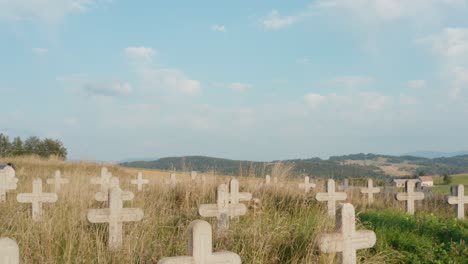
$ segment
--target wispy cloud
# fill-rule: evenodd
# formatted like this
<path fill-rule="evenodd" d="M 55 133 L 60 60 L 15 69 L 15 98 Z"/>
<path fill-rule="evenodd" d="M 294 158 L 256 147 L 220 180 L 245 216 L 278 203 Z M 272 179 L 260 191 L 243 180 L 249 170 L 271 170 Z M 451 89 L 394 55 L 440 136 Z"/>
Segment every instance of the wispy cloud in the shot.
<path fill-rule="evenodd" d="M 132 86 L 128 82 L 112 81 L 102 81 L 94 79 L 89 78 L 89 76 L 82 74 L 72 75 L 68 76 L 58 77 L 56 80 L 63 84 L 66 88 L 83 95 L 92 97 L 96 96 L 101 97 L 112 97 L 131 94 L 133 90 Z"/>
<path fill-rule="evenodd" d="M 226 32 L 226 28 L 225 25 L 220 25 L 216 24 L 211 26 L 211 30 L 217 32 Z"/>
<path fill-rule="evenodd" d="M 373 80 L 373 78 L 369 76 L 360 75 L 356 75 L 354 76 L 343 76 L 337 77 L 328 81 L 327 82 L 328 85 L 337 86 L 344 88 L 355 88 L 363 86 L 370 84 Z"/>
<path fill-rule="evenodd" d="M 268 15 L 260 20 L 261 26 L 266 30 L 276 30 L 280 29 L 285 28 L 294 24 L 304 17 L 304 15 L 302 14 L 293 15 L 287 16 L 283 16 L 276 10 L 272 10 Z"/>
<path fill-rule="evenodd" d="M 411 88 L 418 89 L 424 88 L 426 85 L 426 81 L 424 80 L 411 80 L 407 82 L 407 86 Z"/>
<path fill-rule="evenodd" d="M 49 50 L 45 48 L 33 48 L 32 50 L 35 55 L 40 55 L 38 56 L 45 55 L 47 54 Z"/>
<path fill-rule="evenodd" d="M 243 91 L 252 88 L 253 86 L 252 84 L 248 83 L 235 82 L 233 83 L 228 84 L 228 86 L 231 90 L 236 91 Z"/>
<path fill-rule="evenodd" d="M 151 62 L 156 52 L 154 49 L 147 47 L 141 46 L 137 46 L 139 47 L 126 47 L 124 51 L 126 55 L 130 58 L 134 60 L 141 60 L 147 62 Z"/>

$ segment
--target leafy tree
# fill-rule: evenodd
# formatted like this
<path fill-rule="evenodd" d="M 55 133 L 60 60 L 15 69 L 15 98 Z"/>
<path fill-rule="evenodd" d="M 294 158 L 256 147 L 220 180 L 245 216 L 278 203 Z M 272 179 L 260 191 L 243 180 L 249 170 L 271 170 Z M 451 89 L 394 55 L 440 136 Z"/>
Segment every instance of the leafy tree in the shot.
<path fill-rule="evenodd" d="M 9 154 L 9 155 L 14 156 L 19 156 L 24 154 L 23 143 L 22 139 L 19 137 L 15 137 L 13 140 Z"/>
<path fill-rule="evenodd" d="M 448 174 L 447 173 L 443 175 L 443 182 L 446 184 L 451 184 L 452 182 L 452 177 Z"/>
<path fill-rule="evenodd" d="M 0 133 L 0 157 L 4 157 L 4 156 L 8 155 L 9 152 L 11 148 L 11 144 L 8 136 L 2 133 Z"/>

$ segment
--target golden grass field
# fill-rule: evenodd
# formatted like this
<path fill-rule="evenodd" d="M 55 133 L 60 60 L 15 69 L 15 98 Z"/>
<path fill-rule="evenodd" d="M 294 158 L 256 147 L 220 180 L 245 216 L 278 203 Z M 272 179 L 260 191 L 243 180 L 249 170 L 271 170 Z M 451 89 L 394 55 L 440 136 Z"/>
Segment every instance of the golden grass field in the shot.
<path fill-rule="evenodd" d="M 15 164 L 19 181 L 17 191 L 9 192 L 5 203 L 0 203 L 0 237 L 9 237 L 17 241 L 19 245 L 22 263 L 155 263 L 163 257 L 185 255 L 187 240 L 186 230 L 190 222 L 196 219 L 202 219 L 197 213 L 197 205 L 216 202 L 215 190 L 219 183 L 228 182 L 230 177 L 213 174 L 205 174 L 209 182 L 204 186 L 189 183 L 189 172 L 177 173 L 178 178 L 184 182 L 173 188 L 163 184 L 171 172 L 165 171 L 128 169 L 111 164 L 102 164 L 91 162 L 68 162 L 57 160 L 46 160 L 29 157 L 7 159 Z M 275 169 L 272 176 L 279 176 L 281 182 L 287 183 L 285 187 L 259 188 L 258 184 L 264 179 L 254 178 L 239 178 L 241 191 L 251 191 L 254 198 L 261 199 L 261 208 L 254 208 L 250 202 L 247 215 L 231 222 L 229 232 L 219 234 L 216 229 L 216 219 L 205 219 L 213 225 L 213 241 L 215 251 L 228 250 L 238 253 L 244 263 L 333 263 L 333 255 L 320 253 L 317 248 L 317 235 L 324 232 L 332 232 L 335 220 L 326 216 L 326 205 L 315 201 L 313 194 L 305 195 L 297 186 L 301 179 L 290 179 L 288 173 L 290 168 L 280 164 Z M 135 207 L 144 209 L 145 216 L 141 222 L 124 223 L 124 244 L 120 250 L 111 252 L 107 248 L 107 224 L 90 224 L 86 218 L 87 210 L 93 208 L 103 208 L 105 203 L 96 202 L 93 197 L 99 186 L 89 184 L 91 176 L 99 176 L 102 165 L 107 166 L 114 176 L 119 176 L 122 190 L 132 190 L 135 194 L 135 200 L 125 203 L 125 207 Z M 31 204 L 21 204 L 16 201 L 16 193 L 31 192 L 31 185 L 33 177 L 41 177 L 44 181 L 44 191 L 53 191 L 52 186 L 45 184 L 45 179 L 51 177 L 57 169 L 61 170 L 62 176 L 70 180 L 70 184 L 64 185 L 58 201 L 53 204 L 44 204 L 45 215 L 42 222 L 36 223 L 31 222 Z M 404 263 L 397 251 L 387 248 L 358 250 L 359 263 Z M 435 200 L 426 202 L 420 211 L 433 212 L 434 207 L 438 208 L 437 213 L 441 215 L 452 214 L 451 208 Z M 348 199 L 356 208 L 356 214 L 369 209 L 362 195 L 357 192 L 348 194 Z M 150 186 L 144 186 L 144 192 L 137 192 L 135 186 L 129 186 L 130 179 L 135 178 L 138 171 L 143 172 L 144 177 L 151 180 Z M 379 197 L 372 208 L 392 208 L 403 211 L 403 203 Z M 317 190 L 323 190 L 323 182 L 319 182 Z M 362 228 L 362 224 L 358 222 L 358 229 Z M 0 159 L 0 163 L 8 160 Z"/>

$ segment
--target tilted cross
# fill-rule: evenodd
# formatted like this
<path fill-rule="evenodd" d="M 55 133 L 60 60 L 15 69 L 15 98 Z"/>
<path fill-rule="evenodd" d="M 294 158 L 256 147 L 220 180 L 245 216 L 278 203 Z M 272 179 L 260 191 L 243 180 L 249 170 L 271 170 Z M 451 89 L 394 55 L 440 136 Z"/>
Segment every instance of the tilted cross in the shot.
<path fill-rule="evenodd" d="M 410 214 L 414 214 L 415 210 L 415 201 L 418 200 L 423 200 L 425 196 L 424 197 L 424 193 L 420 192 L 416 192 L 414 191 L 416 180 L 407 180 L 406 183 L 405 188 L 405 192 L 403 193 L 397 193 L 396 198 L 397 200 L 402 201 L 406 201 L 406 208 L 408 213 Z"/>
<path fill-rule="evenodd" d="M 116 187 L 120 188 L 119 178 L 115 177 L 111 177 L 111 178 L 107 184 L 102 185 L 102 187 L 104 187 L 101 191 L 96 193 L 95 196 L 96 201 L 98 201 L 103 202 L 108 201 L 109 194 L 109 190 L 112 188 Z M 133 192 L 127 191 L 122 191 L 122 199 L 125 200 L 133 200 L 134 196 Z"/>
<path fill-rule="evenodd" d="M 3 264 L 18 264 L 19 262 L 19 248 L 16 242 L 13 240 L 9 238 L 0 238 L 0 263 Z"/>
<path fill-rule="evenodd" d="M 343 192 L 335 192 L 335 182 L 332 178 L 327 181 L 327 192 L 325 193 L 317 193 L 316 196 L 316 200 L 321 201 L 327 201 L 328 215 L 331 216 L 335 216 L 336 210 L 336 201 L 345 200 L 347 199 L 347 194 Z"/>
<path fill-rule="evenodd" d="M 122 237 L 122 224 L 125 222 L 139 221 L 143 219 L 144 214 L 142 209 L 138 208 L 123 208 L 122 190 L 118 187 L 113 187 L 109 192 L 109 208 L 103 209 L 90 209 L 87 214 L 87 218 L 89 222 L 94 223 L 109 223 L 109 234 L 108 245 L 110 249 L 116 249 L 121 247 L 123 238 Z"/>
<path fill-rule="evenodd" d="M 149 180 L 147 179 L 143 179 L 143 176 L 141 172 L 138 172 L 138 174 L 137 179 L 133 179 L 131 180 L 131 184 L 137 185 L 137 190 L 140 191 L 141 191 L 144 184 L 149 184 Z"/>
<path fill-rule="evenodd" d="M 455 207 L 455 211 L 458 219 L 464 219 L 465 209 L 463 204 L 468 203 L 468 196 L 464 195 L 464 184 L 460 184 L 456 186 L 452 186 L 451 191 L 451 192 L 453 196 L 449 196 L 447 197 L 447 201 L 449 204 L 456 205 Z"/>
<path fill-rule="evenodd" d="M 101 169 L 101 173 L 100 177 L 95 177 L 91 178 L 91 184 L 100 185 L 100 188 L 101 192 L 106 192 L 107 188 L 108 189 L 107 185 L 108 186 L 110 179 L 112 176 L 113 175 L 109 172 L 108 171 L 106 167 L 104 167 Z"/>
<path fill-rule="evenodd" d="M 64 184 L 68 184 L 69 182 L 69 180 L 64 178 L 61 178 L 61 174 L 60 170 L 56 170 L 55 173 L 54 178 L 48 178 L 46 182 L 48 183 L 46 184 L 53 184 L 54 186 L 54 191 L 55 193 L 59 193 L 61 188 L 61 185 Z"/>
<path fill-rule="evenodd" d="M 326 253 L 337 252 L 338 254 L 338 264 L 356 264 L 356 250 L 373 247 L 376 242 L 376 236 L 374 232 L 369 230 L 364 230 L 356 231 L 355 224 L 355 210 L 352 204 L 346 203 L 341 205 L 336 216 L 336 233 L 326 234 L 319 235 L 319 247 L 321 251 Z"/>
<path fill-rule="evenodd" d="M 306 176 L 304 178 L 304 183 L 300 183 L 299 186 L 300 189 L 304 189 L 305 194 L 306 193 L 310 192 L 311 187 L 312 188 L 315 188 L 316 186 L 316 184 L 315 183 L 311 183 L 309 178 L 310 177 Z"/>
<path fill-rule="evenodd" d="M 32 221 L 39 221 L 42 214 L 42 203 L 53 203 L 57 201 L 58 197 L 56 193 L 42 193 L 42 179 L 37 178 L 33 180 L 33 186 L 32 193 L 21 193 L 17 195 L 17 201 L 21 203 L 32 203 Z"/>
<path fill-rule="evenodd" d="M 246 214 L 247 210 L 246 206 L 243 204 L 229 204 L 230 199 L 227 184 L 220 184 L 217 189 L 217 204 L 203 204 L 199 205 L 198 210 L 199 214 L 204 217 L 217 217 L 218 221 L 218 228 L 221 230 L 227 230 L 229 227 L 229 218 Z"/>
<path fill-rule="evenodd" d="M 240 201 L 250 201 L 252 198 L 252 194 L 248 192 L 239 192 L 239 183 L 237 179 L 232 179 L 230 182 L 230 200 L 231 204 L 239 204 Z"/>
<path fill-rule="evenodd" d="M 181 256 L 164 258 L 157 262 L 160 264 L 241 264 L 241 259 L 239 255 L 235 253 L 227 251 L 217 252 L 213 252 L 212 243 L 212 228 L 208 222 L 201 220 L 194 220 L 189 226 L 189 227 L 188 256 Z"/>
<path fill-rule="evenodd" d="M 14 173 L 11 173 L 4 169 L 5 170 L 0 170 L 0 202 L 5 201 L 6 199 L 6 192 L 9 190 L 15 190 L 17 187 L 18 178 L 16 178 Z"/>
<path fill-rule="evenodd" d="M 365 187 L 361 188 L 361 193 L 369 195 L 368 196 L 368 203 L 371 204 L 373 203 L 374 199 L 373 195 L 374 193 L 378 193 L 380 192 L 380 188 L 376 187 L 373 187 L 373 181 L 372 179 L 368 179 L 368 186 L 366 189 Z"/>

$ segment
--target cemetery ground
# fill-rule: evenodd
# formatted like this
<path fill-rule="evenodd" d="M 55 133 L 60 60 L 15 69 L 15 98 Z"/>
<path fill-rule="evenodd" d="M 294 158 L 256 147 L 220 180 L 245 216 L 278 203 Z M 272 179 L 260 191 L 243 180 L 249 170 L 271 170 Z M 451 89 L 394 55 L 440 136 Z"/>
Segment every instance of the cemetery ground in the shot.
<path fill-rule="evenodd" d="M 288 177 L 289 168 L 280 166 L 271 174 L 278 177 L 283 186 L 259 187 L 264 178 L 239 177 L 240 190 L 251 192 L 254 198 L 260 199 L 261 204 L 248 202 L 248 214 L 232 220 L 228 232 L 218 232 L 216 219 L 199 217 L 197 208 L 198 204 L 215 204 L 217 184 L 228 182 L 231 177 L 213 174 L 204 174 L 208 182 L 204 185 L 190 183 L 190 172 L 176 172 L 179 182 L 174 188 L 164 184 L 171 172 L 165 171 L 131 169 L 105 164 L 114 175 L 120 178 L 120 185 L 123 190 L 135 192 L 135 200 L 123 202 L 125 207 L 143 208 L 144 220 L 124 224 L 123 248 L 110 252 L 107 246 L 107 225 L 90 223 L 86 218 L 87 211 L 92 208 L 105 208 L 105 203 L 93 200 L 98 187 L 90 184 L 90 177 L 99 176 L 102 164 L 87 162 L 67 162 L 56 160 L 47 160 L 29 157 L 8 159 L 16 165 L 16 176 L 19 180 L 17 190 L 8 192 L 6 202 L 0 203 L 0 236 L 14 239 L 19 244 L 21 263 L 155 263 L 164 257 L 186 255 L 187 229 L 192 220 L 201 219 L 208 221 L 213 226 L 213 246 L 215 251 L 226 250 L 239 254 L 243 263 L 333 263 L 334 255 L 321 253 L 318 248 L 318 234 L 333 232 L 335 220 L 327 216 L 327 204 L 315 200 L 315 193 L 324 190 L 325 181 L 317 181 L 317 187 L 306 195 L 298 186 L 304 179 Z M 414 217 L 405 213 L 403 202 L 396 201 L 393 194 L 376 193 L 374 204 L 368 206 L 366 197 L 357 190 L 349 190 L 346 202 L 352 203 L 356 209 L 357 230 L 366 229 L 375 231 L 377 238 L 376 245 L 372 248 L 357 251 L 358 263 L 468 263 L 468 220 L 457 220 L 453 208 L 445 202 L 444 193 L 439 193 L 418 203 Z M 52 192 L 54 187 L 45 183 L 45 179 L 53 177 L 56 169 L 61 170 L 63 177 L 69 179 L 70 183 L 62 187 L 56 203 L 43 205 L 44 215 L 41 222 L 32 222 L 30 205 L 16 202 L 16 193 L 31 192 L 33 178 L 38 177 L 43 179 L 45 191 Z M 130 182 L 140 170 L 149 182 L 140 193 Z M 455 176 L 454 183 L 464 176 Z"/>

